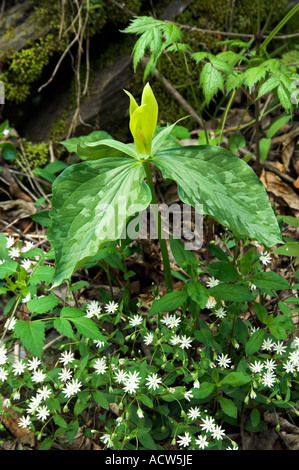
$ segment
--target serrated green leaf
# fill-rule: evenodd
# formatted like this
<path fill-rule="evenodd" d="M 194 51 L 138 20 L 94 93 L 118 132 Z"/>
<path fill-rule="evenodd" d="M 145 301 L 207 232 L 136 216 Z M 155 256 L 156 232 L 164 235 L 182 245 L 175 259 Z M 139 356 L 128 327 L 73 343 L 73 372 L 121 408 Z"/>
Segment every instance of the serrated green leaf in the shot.
<path fill-rule="evenodd" d="M 45 327 L 44 323 L 40 320 L 26 322 L 28 321 L 18 320 L 17 321 L 14 327 L 14 332 L 17 338 L 19 338 L 23 345 L 29 350 L 32 355 L 36 355 L 39 359 L 41 357 L 45 339 Z"/>
<path fill-rule="evenodd" d="M 245 85 L 249 87 L 249 88 L 251 92 L 252 87 L 263 78 L 265 77 L 267 70 L 263 67 L 258 66 L 256 67 L 252 67 L 246 70 L 243 75 L 243 78 Z"/>
<path fill-rule="evenodd" d="M 200 75 L 200 84 L 202 88 L 207 104 L 208 105 L 213 97 L 220 91 L 224 92 L 224 84 L 223 77 L 219 71 L 210 63 L 206 63 L 203 68 Z"/>
<path fill-rule="evenodd" d="M 53 296 L 43 296 L 39 297 L 33 297 L 35 298 L 29 300 L 26 304 L 31 313 L 35 314 L 39 314 L 46 313 L 52 310 L 59 304 L 60 300 L 57 298 Z"/>

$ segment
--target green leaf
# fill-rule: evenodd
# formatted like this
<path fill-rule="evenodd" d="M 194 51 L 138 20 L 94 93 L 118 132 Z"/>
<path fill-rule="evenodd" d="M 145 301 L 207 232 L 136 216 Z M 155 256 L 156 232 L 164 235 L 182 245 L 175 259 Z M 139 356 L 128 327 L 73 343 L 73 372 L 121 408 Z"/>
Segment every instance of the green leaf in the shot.
<path fill-rule="evenodd" d="M 82 142 L 78 145 L 77 150 L 78 155 L 82 158 L 89 158 L 89 160 L 95 160 L 103 158 L 115 158 L 124 157 L 124 155 L 128 156 L 132 158 L 137 159 L 137 154 L 135 148 L 130 144 L 125 144 L 116 140 L 112 139 L 103 139 L 103 140 L 92 142 Z"/>
<path fill-rule="evenodd" d="M 210 63 L 206 63 L 203 68 L 200 75 L 200 84 L 202 88 L 207 104 L 208 105 L 213 97 L 220 91 L 224 92 L 224 86 L 223 77 L 221 73 Z"/>
<path fill-rule="evenodd" d="M 70 278 L 74 271 L 87 260 L 98 253 L 100 248 L 110 241 L 118 240 L 121 236 L 127 220 L 130 216 L 147 208 L 151 200 L 151 191 L 144 181 L 145 173 L 143 166 L 138 161 L 131 159 L 106 158 L 94 161 L 88 161 L 71 166 L 58 176 L 53 185 L 52 207 L 50 215 L 52 223 L 46 234 L 55 251 L 56 272 L 53 281 L 53 287 Z"/>
<path fill-rule="evenodd" d="M 279 81 L 277 77 L 272 76 L 269 78 L 260 86 L 259 91 L 257 98 L 257 99 L 273 90 L 274 89 L 278 86 L 280 82 Z"/>
<path fill-rule="evenodd" d="M 13 274 L 17 271 L 18 265 L 17 261 L 9 260 L 1 264 L 0 265 L 0 279 L 4 279 L 6 277 L 4 276 L 9 276 Z"/>
<path fill-rule="evenodd" d="M 260 272 L 248 278 L 248 280 L 258 287 L 258 288 L 268 290 L 278 290 L 289 289 L 290 285 L 287 280 L 282 277 L 275 272 L 267 271 L 265 272 Z"/>
<path fill-rule="evenodd" d="M 188 146 L 159 152 L 153 159 L 156 166 L 161 170 L 163 177 L 174 180 L 178 185 L 179 195 L 182 201 L 194 207 L 199 206 L 203 213 L 211 216 L 224 226 L 241 235 L 245 235 L 257 240 L 269 247 L 277 243 L 282 243 L 280 229 L 265 189 L 253 170 L 243 161 L 227 150 L 216 146 L 205 145 L 201 146 Z"/>
<path fill-rule="evenodd" d="M 108 139 L 113 139 L 107 132 L 103 131 L 94 131 L 90 133 L 90 134 L 78 137 L 74 137 L 70 139 L 60 142 L 70 153 L 75 152 L 73 153 L 77 153 L 77 149 L 79 144 L 84 144 L 98 142 L 101 140 Z"/>
<path fill-rule="evenodd" d="M 260 157 L 262 162 L 264 162 L 266 159 L 270 148 L 271 142 L 271 138 L 261 138 L 259 143 L 260 151 Z"/>
<path fill-rule="evenodd" d="M 277 93 L 280 103 L 286 111 L 290 111 L 294 109 L 293 108 L 292 102 L 290 97 L 290 93 L 287 88 L 282 84 L 281 82 L 277 89 Z"/>
<path fill-rule="evenodd" d="M 138 438 L 140 442 L 146 449 L 153 450 L 157 450 L 157 446 L 153 439 L 149 433 L 144 434 L 138 433 Z"/>
<path fill-rule="evenodd" d="M 11 144 L 9 143 L 5 143 L 2 147 L 2 155 L 4 159 L 8 161 L 12 161 L 16 158 L 17 154 L 16 148 Z"/>
<path fill-rule="evenodd" d="M 250 420 L 253 427 L 257 427 L 259 425 L 260 421 L 260 413 L 258 409 L 257 408 L 253 408 L 250 414 Z"/>
<path fill-rule="evenodd" d="M 189 274 L 191 274 L 192 269 L 192 266 L 196 266 L 198 263 L 198 261 L 196 257 L 191 251 L 187 249 L 185 245 L 181 240 L 171 237 L 170 238 L 170 247 L 173 255 L 177 264 Z"/>
<path fill-rule="evenodd" d="M 224 397 L 219 397 L 218 400 L 221 408 L 224 413 L 233 418 L 237 418 L 238 410 L 236 406 L 232 400 Z"/>
<path fill-rule="evenodd" d="M 217 385 L 219 387 L 223 385 L 230 385 L 233 387 L 238 387 L 247 383 L 251 381 L 251 377 L 241 372 L 229 372 L 224 378 L 224 379 L 220 381 Z"/>
<path fill-rule="evenodd" d="M 288 115 L 284 116 L 282 116 L 273 122 L 270 126 L 267 132 L 267 138 L 273 139 L 271 138 L 274 137 L 274 136 L 282 126 L 288 122 L 294 116 Z"/>
<path fill-rule="evenodd" d="M 49 227 L 51 223 L 51 219 L 49 217 L 49 210 L 43 210 L 31 215 L 30 214 L 30 218 L 41 225 L 45 227 Z"/>
<path fill-rule="evenodd" d="M 146 406 L 150 408 L 154 408 L 154 404 L 152 400 L 146 395 L 144 394 L 140 394 L 138 397 L 139 400 Z"/>
<path fill-rule="evenodd" d="M 213 338 L 212 332 L 210 330 L 207 325 L 206 326 L 202 320 L 200 320 L 200 328 L 199 330 L 195 330 L 194 335 L 197 340 L 198 341 L 204 344 L 208 347 L 212 346 Z"/>
<path fill-rule="evenodd" d="M 70 307 L 65 307 L 61 310 L 60 315 L 61 319 L 64 320 L 66 319 L 74 324 L 78 332 L 87 338 L 98 340 L 106 342 L 105 338 L 100 332 L 95 322 L 91 319 L 85 316 L 85 313 L 80 310 L 76 308 Z"/>
<path fill-rule="evenodd" d="M 266 70 L 264 67 L 256 66 L 258 67 L 254 67 L 250 68 L 244 72 L 243 77 L 245 85 L 249 87 L 249 88 L 251 92 L 252 87 L 263 78 L 264 78 L 266 74 Z"/>
<path fill-rule="evenodd" d="M 254 248 L 252 248 L 245 253 L 240 260 L 239 264 L 240 270 L 243 274 L 247 275 L 252 271 L 254 258 L 255 256 L 255 252 Z"/>
<path fill-rule="evenodd" d="M 212 394 L 215 388 L 215 384 L 213 383 L 206 382 L 202 382 L 199 389 L 193 389 L 192 392 L 195 399 L 203 399 L 207 397 L 211 394 Z"/>
<path fill-rule="evenodd" d="M 215 297 L 220 300 L 227 301 L 243 302 L 253 300 L 253 295 L 249 288 L 243 285 L 224 283 L 218 285 L 209 289 L 209 292 L 211 296 Z"/>
<path fill-rule="evenodd" d="M 57 298 L 53 296 L 43 296 L 39 297 L 33 297 L 35 298 L 29 300 L 26 305 L 31 313 L 35 314 L 39 314 L 46 313 L 52 310 L 59 304 L 60 300 Z"/>
<path fill-rule="evenodd" d="M 209 290 L 199 282 L 193 282 L 188 284 L 187 289 L 188 294 L 194 302 L 198 303 L 202 310 L 203 309 L 204 309 L 210 295 Z"/>
<path fill-rule="evenodd" d="M 109 404 L 107 398 L 106 398 L 104 393 L 99 391 L 100 390 L 97 390 L 93 392 L 93 397 L 98 404 L 104 409 L 109 410 Z"/>
<path fill-rule="evenodd" d="M 41 282 L 45 282 L 47 285 L 50 284 L 54 275 L 54 268 L 50 266 L 46 265 L 41 265 L 43 266 L 38 266 L 30 277 L 30 284 L 37 285 L 43 283 Z"/>
<path fill-rule="evenodd" d="M 75 339 L 75 335 L 72 328 L 70 321 L 68 319 L 60 317 L 59 317 L 55 319 L 53 325 L 56 330 L 61 334 L 62 334 L 68 338 L 70 338 Z"/>
<path fill-rule="evenodd" d="M 187 293 L 179 290 L 174 291 L 166 294 L 161 298 L 154 301 L 151 308 L 150 307 L 149 313 L 152 314 L 163 312 L 171 312 L 182 306 L 185 301 L 189 298 Z"/>
<path fill-rule="evenodd" d="M 29 321 L 17 320 L 17 321 L 14 327 L 14 332 L 17 338 L 19 338 L 23 345 L 29 350 L 31 354 L 36 356 L 41 359 L 45 338 L 45 327 L 44 323 L 40 320 L 33 321 Z"/>
<path fill-rule="evenodd" d="M 247 355 L 251 355 L 255 353 L 261 346 L 263 342 L 264 338 L 265 332 L 264 330 L 256 330 L 250 337 L 245 347 L 245 351 Z"/>
<path fill-rule="evenodd" d="M 210 275 L 221 281 L 231 282 L 236 281 L 241 279 L 240 275 L 236 269 L 231 263 L 218 261 L 220 262 L 214 262 L 209 265 L 207 270 Z"/>

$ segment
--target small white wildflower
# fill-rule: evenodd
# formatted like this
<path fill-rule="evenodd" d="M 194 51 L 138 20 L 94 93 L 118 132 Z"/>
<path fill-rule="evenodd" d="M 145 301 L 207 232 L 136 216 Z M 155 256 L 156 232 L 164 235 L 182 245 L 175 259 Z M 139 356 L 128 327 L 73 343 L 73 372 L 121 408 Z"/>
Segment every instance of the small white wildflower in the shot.
<path fill-rule="evenodd" d="M 20 250 L 16 247 L 12 247 L 8 252 L 9 257 L 13 260 L 19 257 L 20 255 Z"/>
<path fill-rule="evenodd" d="M 31 242 L 27 240 L 25 242 L 25 246 L 23 246 L 21 250 L 23 254 L 24 253 L 27 252 L 34 248 L 34 244 Z"/>
<path fill-rule="evenodd" d="M 221 307 L 217 309 L 213 312 L 217 318 L 221 318 L 221 319 L 225 317 L 226 315 L 226 310 L 222 307 Z"/>
<path fill-rule="evenodd" d="M 273 348 L 273 343 L 272 339 L 268 338 L 269 339 L 264 340 L 262 345 L 261 348 L 261 349 L 271 351 Z"/>
<path fill-rule="evenodd" d="M 107 313 L 115 313 L 113 312 L 117 311 L 118 307 L 118 303 L 113 301 L 109 301 L 107 305 L 105 305 L 105 309 Z"/>
<path fill-rule="evenodd" d="M 26 365 L 22 360 L 18 360 L 13 364 L 12 368 L 13 368 L 14 375 L 20 375 L 24 373 L 26 366 Z"/>
<path fill-rule="evenodd" d="M 2 365 L 6 363 L 7 359 L 7 353 L 6 349 L 4 345 L 3 345 L 1 346 L 0 347 L 0 365 Z"/>
<path fill-rule="evenodd" d="M 219 355 L 216 359 L 216 362 L 217 360 L 219 366 L 224 368 L 228 368 L 231 361 L 231 359 L 227 356 L 229 355 L 225 355 L 222 353 L 220 357 Z"/>
<path fill-rule="evenodd" d="M 37 390 L 37 395 L 41 400 L 45 400 L 51 396 L 52 392 L 53 391 L 46 386 L 48 385 L 46 385 L 42 388 Z"/>
<path fill-rule="evenodd" d="M 206 283 L 206 285 L 210 288 L 218 285 L 221 282 L 217 279 L 216 279 L 212 276 Z"/>
<path fill-rule="evenodd" d="M 115 373 L 115 379 L 117 383 L 123 383 L 126 378 L 127 378 L 128 374 L 122 370 L 119 370 L 119 371 Z"/>
<path fill-rule="evenodd" d="M 58 375 L 59 379 L 63 382 L 66 382 L 71 379 L 72 375 L 72 374 L 71 370 L 65 367 L 64 367 Z"/>
<path fill-rule="evenodd" d="M 108 367 L 106 363 L 106 359 L 104 356 L 103 358 L 99 358 L 95 361 L 94 366 L 93 366 L 97 374 L 100 375 L 105 373 Z"/>
<path fill-rule="evenodd" d="M 10 134 L 10 133 L 9 129 L 5 128 L 3 131 L 3 136 L 6 137 Z"/>
<path fill-rule="evenodd" d="M 193 388 L 199 389 L 200 387 L 200 383 L 198 379 L 196 379 L 193 384 Z"/>
<path fill-rule="evenodd" d="M 153 388 L 153 390 L 156 390 L 162 382 L 162 379 L 157 377 L 159 376 L 155 373 L 154 372 L 151 376 L 149 375 L 146 380 L 148 382 L 147 385 L 149 389 Z"/>
<path fill-rule="evenodd" d="M 30 417 L 30 416 L 26 416 L 21 417 L 18 423 L 18 426 L 25 429 L 26 428 L 28 428 L 31 422 Z"/>
<path fill-rule="evenodd" d="M 9 372 L 5 369 L 3 368 L 5 367 L 0 367 L 0 381 L 4 381 L 3 382 L 7 379 L 8 373 Z"/>
<path fill-rule="evenodd" d="M 202 427 L 203 431 L 204 430 L 208 432 L 210 432 L 214 431 L 215 427 L 215 421 L 212 417 L 208 417 L 208 415 L 206 418 L 202 419 L 202 424 L 199 425 Z"/>
<path fill-rule="evenodd" d="M 31 301 L 31 294 L 29 293 L 22 299 L 22 303 L 27 303 L 30 299 Z"/>
<path fill-rule="evenodd" d="M 29 361 L 28 359 L 27 368 L 29 371 L 34 370 L 38 369 L 37 368 L 41 363 L 41 362 L 38 358 L 38 357 L 34 356 L 36 357 L 34 357 L 30 360 Z"/>
<path fill-rule="evenodd" d="M 13 330 L 15 325 L 17 321 L 17 319 L 13 317 L 12 317 L 8 319 L 7 319 L 4 325 L 4 328 L 7 328 L 8 331 L 12 331 Z"/>
<path fill-rule="evenodd" d="M 74 361 L 74 353 L 70 351 L 64 351 L 61 355 L 59 361 L 59 362 L 63 363 L 64 366 L 73 361 Z"/>
<path fill-rule="evenodd" d="M 6 248 L 10 248 L 14 245 L 14 241 L 15 242 L 13 237 L 12 236 L 8 236 L 7 239 L 6 244 Z"/>
<path fill-rule="evenodd" d="M 196 408 L 190 408 L 187 414 L 188 418 L 194 420 L 195 420 L 201 416 L 201 413 L 198 407 L 194 407 Z"/>
<path fill-rule="evenodd" d="M 264 365 L 263 363 L 259 361 L 255 361 L 254 364 L 250 364 L 250 366 L 249 366 L 254 373 L 259 373 L 264 369 Z"/>
<path fill-rule="evenodd" d="M 209 298 L 205 306 L 205 308 L 209 309 L 213 309 L 217 304 L 216 300 L 212 297 L 209 297 Z"/>
<path fill-rule="evenodd" d="M 189 349 L 191 346 L 192 340 L 191 338 L 187 338 L 187 337 L 188 336 L 184 335 L 180 337 L 180 345 L 182 349 Z"/>
<path fill-rule="evenodd" d="M 6 399 L 2 402 L 2 406 L 5 410 L 6 409 L 10 408 L 11 404 L 10 398 L 9 400 L 8 398 Z"/>
<path fill-rule="evenodd" d="M 69 398 L 74 395 L 76 395 L 82 386 L 82 383 L 77 379 L 72 379 L 72 381 L 66 384 L 65 388 L 62 391 L 67 398 Z"/>
<path fill-rule="evenodd" d="M 249 286 L 251 291 L 255 291 L 257 288 L 258 287 L 254 284 L 250 282 L 249 281 Z"/>
<path fill-rule="evenodd" d="M 45 421 L 47 417 L 48 417 L 50 413 L 46 405 L 44 405 L 37 408 L 36 413 L 37 418 L 41 420 L 41 421 Z"/>
<path fill-rule="evenodd" d="M 140 418 L 143 418 L 144 417 L 144 413 L 143 413 L 142 409 L 138 408 L 137 412 L 137 416 Z"/>
<path fill-rule="evenodd" d="M 213 438 L 218 440 L 222 440 L 225 435 L 225 431 L 222 429 L 220 425 L 215 425 L 215 427 L 213 431 L 212 432 L 212 436 Z"/>
<path fill-rule="evenodd" d="M 266 265 L 270 263 L 271 263 L 271 255 L 267 252 L 263 253 L 262 251 L 261 253 L 260 260 L 262 263 L 262 264 Z"/>
<path fill-rule="evenodd" d="M 148 333 L 144 336 L 144 342 L 147 346 L 153 343 L 154 337 L 153 333 L 150 332 Z"/>
<path fill-rule="evenodd" d="M 104 346 L 105 344 L 105 342 L 98 340 L 93 340 L 94 343 L 97 348 L 100 348 Z"/>
<path fill-rule="evenodd" d="M 191 401 L 190 400 L 193 396 L 192 391 L 187 391 L 186 393 L 185 391 L 184 397 L 187 401 Z"/>
<path fill-rule="evenodd" d="M 178 436 L 178 445 L 182 447 L 186 447 L 189 446 L 192 439 L 192 438 L 188 432 L 187 433 L 186 431 L 184 436 Z"/>
<path fill-rule="evenodd" d="M 280 343 L 278 340 L 278 343 L 274 344 L 272 348 L 276 353 L 276 354 L 281 355 L 285 352 L 286 348 L 286 346 L 284 346 L 282 340 Z"/>
<path fill-rule="evenodd" d="M 111 437 L 109 434 L 105 434 L 100 438 L 103 443 L 109 447 L 111 447 L 113 444 Z"/>
<path fill-rule="evenodd" d="M 290 361 L 288 361 L 283 364 L 283 368 L 285 369 L 287 373 L 293 373 L 295 372 L 295 368 L 294 364 Z"/>
<path fill-rule="evenodd" d="M 23 267 L 26 271 L 29 271 L 31 267 L 32 263 L 30 259 L 26 259 L 22 260 L 20 264 L 22 268 Z"/>
<path fill-rule="evenodd" d="M 176 345 L 180 343 L 181 340 L 179 336 L 177 335 L 175 335 L 171 337 L 170 342 L 172 345 Z"/>
<path fill-rule="evenodd" d="M 278 364 L 276 364 L 274 359 L 267 359 L 265 362 L 265 366 L 266 370 L 270 371 L 274 371 L 277 365 Z"/>
<path fill-rule="evenodd" d="M 140 315 L 134 315 L 129 321 L 129 325 L 135 327 L 133 326 L 138 326 L 142 324 L 142 316 Z"/>
<path fill-rule="evenodd" d="M 46 374 L 41 370 L 35 370 L 32 375 L 32 381 L 38 383 L 43 383 L 46 378 Z"/>
<path fill-rule="evenodd" d="M 86 309 L 86 317 L 91 318 L 92 318 L 95 316 L 98 318 L 102 310 L 102 308 L 99 303 L 98 301 L 90 301 L 87 306 Z"/>
<path fill-rule="evenodd" d="M 34 414 L 39 406 L 40 406 L 42 400 L 40 396 L 36 395 L 38 396 L 32 397 L 31 397 L 27 410 L 28 413 L 30 414 Z"/>
<path fill-rule="evenodd" d="M 261 380 L 262 384 L 266 386 L 271 387 L 273 386 L 276 380 L 275 381 L 275 377 L 272 371 L 268 371 L 262 376 Z"/>
<path fill-rule="evenodd" d="M 200 449 L 205 449 L 209 444 L 208 439 L 207 441 L 207 436 L 205 436 L 199 435 L 196 440 L 195 443 Z"/>

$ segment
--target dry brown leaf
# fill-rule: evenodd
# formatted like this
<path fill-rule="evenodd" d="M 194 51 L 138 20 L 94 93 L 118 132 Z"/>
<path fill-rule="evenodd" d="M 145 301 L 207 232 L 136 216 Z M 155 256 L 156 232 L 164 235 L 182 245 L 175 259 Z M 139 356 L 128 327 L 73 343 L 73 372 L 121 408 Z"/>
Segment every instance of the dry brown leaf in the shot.
<path fill-rule="evenodd" d="M 8 430 L 13 436 L 17 438 L 23 442 L 29 443 L 33 446 L 35 438 L 34 433 L 27 428 L 24 429 L 18 426 L 18 422 L 22 415 L 17 411 L 9 407 L 7 409 L 5 406 L 5 412 L 10 414 L 10 416 L 4 415 L 2 417 L 2 423 Z M 5 397 L 1 395 L 2 404 L 5 399 Z"/>
<path fill-rule="evenodd" d="M 15 199 L 17 200 L 1 201 L 0 204 L 0 208 L 5 211 L 8 212 L 11 217 L 16 218 L 24 218 L 28 217 L 36 212 L 37 210 L 33 202 L 25 201 L 22 199 Z"/>
<path fill-rule="evenodd" d="M 296 193 L 292 189 L 292 188 L 283 182 L 281 180 L 277 175 L 268 171 L 263 170 L 262 175 L 261 173 L 260 179 L 264 185 L 266 190 L 271 193 L 278 198 L 282 199 L 293 212 L 295 216 L 299 216 L 299 199 Z"/>

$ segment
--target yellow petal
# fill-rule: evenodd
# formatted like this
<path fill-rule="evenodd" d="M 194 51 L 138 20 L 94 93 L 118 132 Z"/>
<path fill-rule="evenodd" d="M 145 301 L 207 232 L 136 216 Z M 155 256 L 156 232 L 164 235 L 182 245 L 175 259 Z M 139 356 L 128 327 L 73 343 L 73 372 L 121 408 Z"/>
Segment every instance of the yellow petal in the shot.
<path fill-rule="evenodd" d="M 130 117 L 131 117 L 134 112 L 138 107 L 138 105 L 135 99 L 131 93 L 125 90 L 122 90 L 129 96 L 130 100 L 130 109 L 129 107 Z"/>

